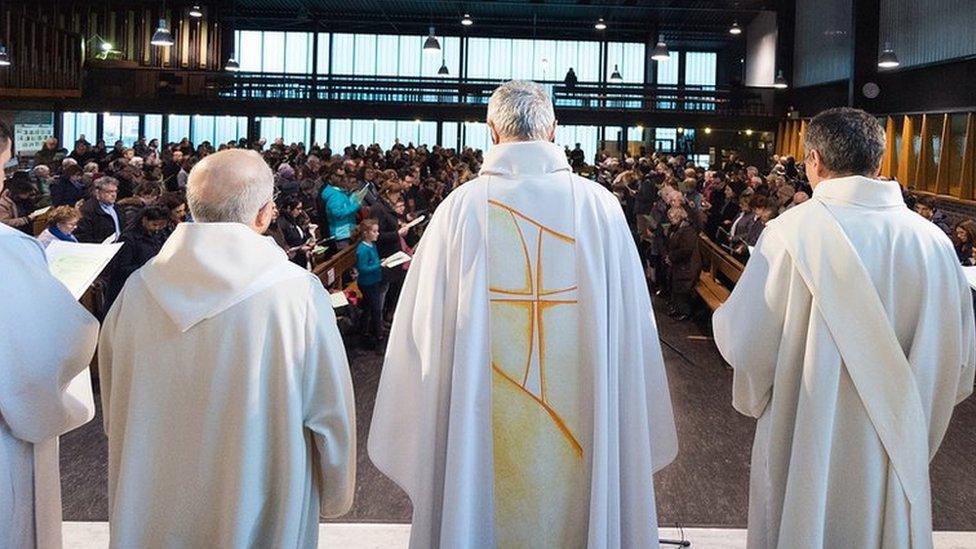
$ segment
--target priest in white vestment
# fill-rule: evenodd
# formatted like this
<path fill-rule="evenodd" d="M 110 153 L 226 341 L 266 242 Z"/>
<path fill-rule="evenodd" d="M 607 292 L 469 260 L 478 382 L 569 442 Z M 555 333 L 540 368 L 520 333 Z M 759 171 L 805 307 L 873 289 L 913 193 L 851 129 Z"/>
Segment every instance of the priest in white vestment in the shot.
<path fill-rule="evenodd" d="M 38 241 L 13 228 L 0 224 L 0 291 L 4 311 L 0 319 L 0 421 L 0 548 L 61 548 L 61 491 L 57 437 L 90 421 L 95 413 L 88 368 L 97 342 L 98 323 L 49 272 L 43 248 Z M 0 121 L 0 167 L 11 158 L 12 133 L 7 125 Z M 4 186 L 0 176 L 0 192 Z"/>
<path fill-rule="evenodd" d="M 352 505 L 355 471 L 355 421 L 352 384 L 345 353 L 328 294 L 315 276 L 293 264 L 271 238 L 261 236 L 275 216 L 272 173 L 258 152 L 230 150 L 207 156 L 190 173 L 186 197 L 195 222 L 180 224 L 157 256 L 131 276 L 105 319 L 99 350 L 104 421 L 109 443 L 109 516 L 112 547 L 316 547 L 320 514 L 331 518 L 345 513 Z"/>
<path fill-rule="evenodd" d="M 939 448 L 955 405 L 972 393 L 976 363 L 972 296 L 950 241 L 940 229 L 906 207 L 897 183 L 876 180 L 885 144 L 884 131 L 873 116 L 855 109 L 830 109 L 811 120 L 805 137 L 806 171 L 814 188 L 813 197 L 768 224 L 728 302 L 713 315 L 715 340 L 723 356 L 734 367 L 733 406 L 742 413 L 759 419 L 752 457 L 748 544 L 750 548 L 818 549 L 839 547 L 924 549 L 933 547 L 929 462 Z"/>
<path fill-rule="evenodd" d="M 487 152 L 479 177 L 452 192 L 438 208 L 418 248 L 402 291 L 391 331 L 368 442 L 371 460 L 408 493 L 413 505 L 411 548 L 549 547 L 558 548 L 655 547 L 658 540 L 652 475 L 675 458 L 677 445 L 667 380 L 649 296 L 634 241 L 617 200 L 605 188 L 573 174 L 562 149 L 553 143 L 555 119 L 551 101 L 539 85 L 529 82 L 510 82 L 497 89 L 489 102 L 487 122 L 495 145 Z"/>

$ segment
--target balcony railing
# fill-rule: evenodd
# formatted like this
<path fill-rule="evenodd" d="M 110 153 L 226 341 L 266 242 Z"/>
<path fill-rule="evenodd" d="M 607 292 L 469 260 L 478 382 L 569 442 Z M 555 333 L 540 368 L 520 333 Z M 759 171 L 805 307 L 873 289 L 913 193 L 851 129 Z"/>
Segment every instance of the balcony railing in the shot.
<path fill-rule="evenodd" d="M 501 82 L 497 80 L 444 78 L 343 75 L 310 75 L 218 72 L 112 68 L 108 69 L 89 69 L 86 84 L 86 96 L 162 99 L 178 98 L 209 99 L 224 101 L 263 101 L 309 103 L 369 103 L 376 104 L 468 106 L 486 105 L 493 91 Z M 540 82 L 550 94 L 557 109 L 640 111 L 726 115 L 773 116 L 773 90 L 764 88 L 722 88 L 702 86 L 679 86 L 580 82 L 570 87 L 559 81 Z"/>

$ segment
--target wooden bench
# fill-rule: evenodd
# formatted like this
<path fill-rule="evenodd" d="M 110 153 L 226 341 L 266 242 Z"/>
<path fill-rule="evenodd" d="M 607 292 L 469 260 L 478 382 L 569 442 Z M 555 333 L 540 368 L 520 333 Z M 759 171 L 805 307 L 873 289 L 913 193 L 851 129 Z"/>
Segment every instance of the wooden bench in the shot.
<path fill-rule="evenodd" d="M 744 265 L 715 243 L 703 235 L 699 235 L 699 246 L 703 267 L 695 290 L 713 312 L 727 300 L 731 292 L 731 288 L 741 277 Z M 729 285 L 723 284 L 723 279 L 727 280 Z"/>
<path fill-rule="evenodd" d="M 346 276 L 356 265 L 357 258 L 356 253 L 357 242 L 354 242 L 325 261 L 315 266 L 312 271 L 321 281 L 324 287 L 331 292 L 345 290 L 343 280 L 347 278 Z"/>

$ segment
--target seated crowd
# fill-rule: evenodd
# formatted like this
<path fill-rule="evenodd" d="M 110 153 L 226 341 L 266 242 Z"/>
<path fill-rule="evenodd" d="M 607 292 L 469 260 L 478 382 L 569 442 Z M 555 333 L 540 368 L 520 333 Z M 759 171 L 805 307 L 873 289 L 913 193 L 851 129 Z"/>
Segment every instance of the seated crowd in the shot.
<path fill-rule="evenodd" d="M 326 145 L 287 144 L 280 138 L 269 144 L 263 139 L 250 143 L 243 139 L 214 146 L 206 141 L 195 146 L 187 138 L 161 147 L 158 140 L 139 139 L 131 148 L 119 141 L 109 150 L 101 140 L 93 146 L 81 135 L 70 153 L 51 137 L 35 156 L 31 170 L 14 172 L 0 198 L 0 222 L 38 236 L 44 246 L 55 240 L 96 243 L 116 240 L 125 244 L 106 272 L 104 314 L 130 274 L 158 253 L 178 223 L 189 221 L 184 191 L 189 172 L 200 159 L 220 149 L 247 148 L 259 151 L 275 174 L 277 217 L 268 232 L 293 262 L 306 268 L 357 242 L 358 285 L 363 299 L 360 327 L 369 347 L 382 341 L 409 264 L 385 267 L 378 263 L 400 251 L 411 254 L 424 225 L 405 226 L 420 216 L 429 216 L 449 192 L 478 175 L 483 158 L 480 150 L 396 143 L 385 152 L 379 145 L 351 145 L 334 152 Z M 709 166 L 700 166 L 682 156 L 648 152 L 632 155 L 601 151 L 590 165 L 579 147 L 566 151 L 574 171 L 610 189 L 618 198 L 635 236 L 651 290 L 668 298 L 670 316 L 683 320 L 691 317 L 693 298 L 702 267 L 698 238 L 701 233 L 744 262 L 769 220 L 808 199 L 813 194 L 802 165 L 792 157 L 773 155 L 768 166 L 745 165 L 734 153 Z M 962 265 L 975 265 L 976 221 L 964 218 L 953 226 L 932 198 L 905 193 L 906 202 L 952 237 Z M 35 227 L 35 220 L 48 205 L 44 227 Z"/>

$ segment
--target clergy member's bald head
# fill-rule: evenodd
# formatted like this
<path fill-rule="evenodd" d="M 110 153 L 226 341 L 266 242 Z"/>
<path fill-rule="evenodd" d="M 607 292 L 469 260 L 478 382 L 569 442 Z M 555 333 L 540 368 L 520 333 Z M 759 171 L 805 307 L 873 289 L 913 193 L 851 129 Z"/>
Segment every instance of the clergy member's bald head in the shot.
<path fill-rule="evenodd" d="M 536 82 L 512 80 L 500 86 L 492 93 L 487 110 L 487 123 L 492 133 L 492 142 L 497 143 L 540 140 L 545 141 L 554 141 L 556 121 L 552 102 L 545 90 Z"/>
<path fill-rule="evenodd" d="M 195 222 L 223 222 L 242 223 L 262 233 L 273 218 L 273 177 L 270 169 L 260 154 L 251 150 L 230 149 L 207 156 L 194 166 L 189 175 L 187 186 L 187 203 Z"/>

